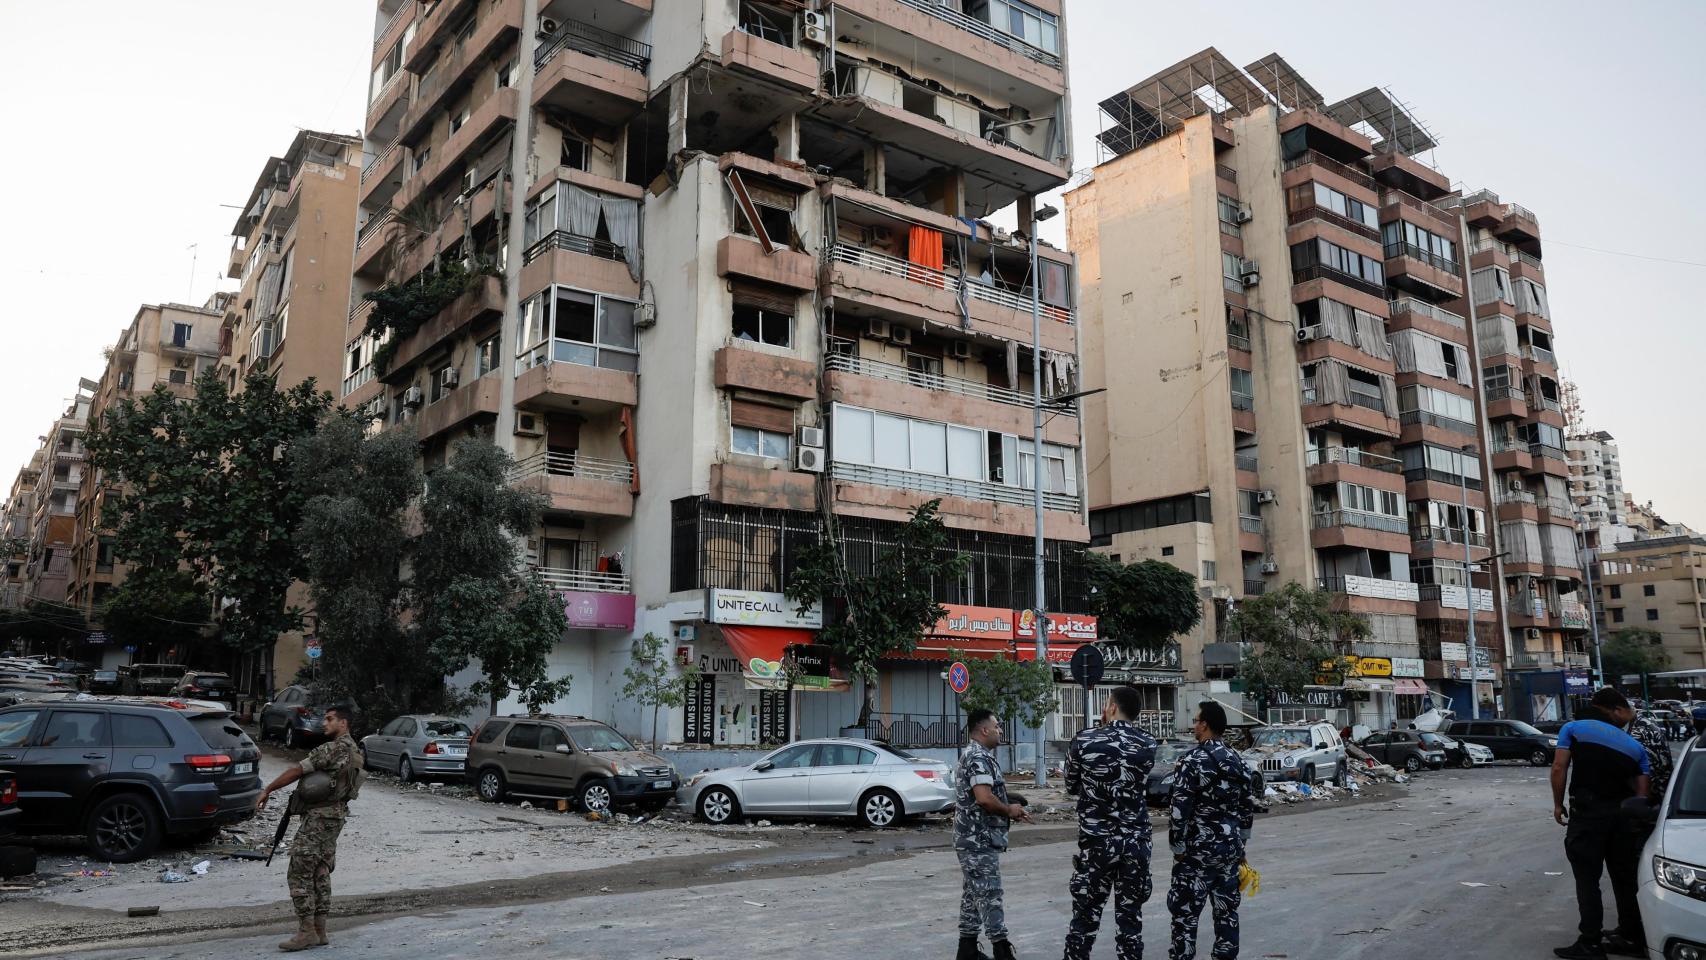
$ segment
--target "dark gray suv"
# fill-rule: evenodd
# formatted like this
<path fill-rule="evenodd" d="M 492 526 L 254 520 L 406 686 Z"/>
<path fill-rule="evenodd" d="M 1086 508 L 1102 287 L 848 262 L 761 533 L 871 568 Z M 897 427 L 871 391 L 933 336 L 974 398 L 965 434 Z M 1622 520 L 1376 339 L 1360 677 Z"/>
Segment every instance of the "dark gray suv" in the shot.
<path fill-rule="evenodd" d="M 260 788 L 259 751 L 228 711 L 180 707 L 146 700 L 114 698 L 20 703 L 0 710 L 0 764 L 17 779 L 19 832 L 43 834 L 83 833 L 93 856 L 110 862 L 129 863 L 149 857 L 165 836 L 207 834 L 219 826 L 253 817 Z"/>

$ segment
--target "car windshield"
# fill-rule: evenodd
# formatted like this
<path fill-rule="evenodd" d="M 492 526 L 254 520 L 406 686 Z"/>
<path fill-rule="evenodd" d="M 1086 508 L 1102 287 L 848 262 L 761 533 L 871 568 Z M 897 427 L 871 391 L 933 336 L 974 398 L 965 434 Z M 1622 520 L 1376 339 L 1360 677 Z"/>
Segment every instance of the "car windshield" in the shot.
<path fill-rule="evenodd" d="M 1536 728 L 1522 721 L 1510 721 L 1510 728 L 1513 734 L 1518 735 L 1536 735 L 1545 736 L 1542 732 Z"/>
<path fill-rule="evenodd" d="M 1418 736 L 1422 743 L 1430 747 L 1443 747 L 1448 748 L 1455 745 L 1454 742 L 1441 735 L 1433 733 L 1422 733 Z"/>
<path fill-rule="evenodd" d="M 1163 742 L 1157 746 L 1156 757 L 1156 763 L 1168 763 L 1175 762 L 1191 750 L 1195 745 L 1190 743 L 1174 742 Z"/>
<path fill-rule="evenodd" d="M 206 688 L 224 688 L 229 687 L 233 684 L 229 677 L 222 675 L 201 675 L 194 680 L 195 684 Z"/>
<path fill-rule="evenodd" d="M 569 734 L 577 746 L 585 752 L 634 751 L 633 745 L 612 728 L 600 725 L 573 725 L 568 728 Z"/>
<path fill-rule="evenodd" d="M 1307 747 L 1310 742 L 1310 733 L 1306 730 L 1269 727 L 1257 730 L 1252 735 L 1252 745 L 1259 747 L 1277 747 L 1298 748 Z"/>
<path fill-rule="evenodd" d="M 429 720 L 424 723 L 427 736 L 437 737 L 470 737 L 472 732 L 466 724 L 457 720 Z"/>

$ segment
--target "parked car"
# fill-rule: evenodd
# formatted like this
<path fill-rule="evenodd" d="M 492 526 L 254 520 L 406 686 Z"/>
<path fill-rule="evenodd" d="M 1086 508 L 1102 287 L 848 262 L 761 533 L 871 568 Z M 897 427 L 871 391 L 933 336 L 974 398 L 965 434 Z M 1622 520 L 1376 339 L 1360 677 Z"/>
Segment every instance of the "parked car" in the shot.
<path fill-rule="evenodd" d="M 0 680 L 0 706 L 8 706 L 20 702 L 38 700 L 52 695 L 74 693 L 73 689 L 59 681 L 20 681 Z"/>
<path fill-rule="evenodd" d="M 1453 720 L 1445 732 L 1454 739 L 1479 744 L 1491 750 L 1495 759 L 1510 759 L 1525 760 L 1536 767 L 1550 764 L 1557 745 L 1556 735 L 1545 733 L 1520 720 L 1496 719 L 1491 720 Z"/>
<path fill-rule="evenodd" d="M 612 726 L 574 715 L 518 715 L 484 720 L 469 743 L 466 772 L 481 799 L 496 803 L 510 793 L 552 797 L 573 797 L 582 810 L 602 812 L 617 806 L 632 806 L 655 811 L 665 807 L 681 783 L 671 763 L 651 753 L 640 751 Z"/>
<path fill-rule="evenodd" d="M 1258 770 L 1266 781 L 1289 780 L 1311 783 L 1330 778 L 1342 784 L 1348 781 L 1348 762 L 1347 753 L 1338 732 L 1330 723 L 1318 722 L 1313 724 L 1273 725 L 1256 728 L 1251 733 L 1251 747 L 1243 753 L 1244 758 Z"/>
<path fill-rule="evenodd" d="M 419 777 L 438 775 L 463 779 L 471 730 L 462 720 L 443 716 L 411 715 L 396 718 L 375 733 L 361 740 L 367 767 L 396 773 L 400 781 L 408 783 Z"/>
<path fill-rule="evenodd" d="M 1706 738 L 1695 737 L 1685 747 L 1667 792 L 1658 808 L 1656 824 L 1645 845 L 1640 863 L 1637 897 L 1650 957 L 1706 957 Z"/>
<path fill-rule="evenodd" d="M 1555 736 L 1559 732 L 1566 721 L 1541 721 L 1531 724 L 1538 730 L 1550 736 Z"/>
<path fill-rule="evenodd" d="M 90 693 L 97 694 L 118 694 L 123 692 L 123 676 L 118 668 L 112 669 L 101 669 L 92 671 L 89 678 L 87 688 Z"/>
<path fill-rule="evenodd" d="M 15 834 L 21 811 L 18 806 L 18 788 L 16 776 L 10 770 L 0 768 L 0 842 Z"/>
<path fill-rule="evenodd" d="M 312 702 L 311 691 L 306 686 L 292 685 L 280 690 L 275 698 L 262 706 L 258 719 L 258 738 L 263 742 L 268 739 L 280 739 L 288 748 L 297 749 L 309 747 L 325 739 L 323 728 L 324 708 Z"/>
<path fill-rule="evenodd" d="M 1376 760 L 1394 767 L 1400 767 L 1411 773 L 1416 773 L 1425 768 L 1435 770 L 1443 768 L 1445 761 L 1444 747 L 1436 740 L 1431 743 L 1424 741 L 1424 737 L 1437 736 L 1416 731 L 1396 730 L 1375 732 L 1364 739 L 1358 745 Z"/>
<path fill-rule="evenodd" d="M 124 692 L 133 694 L 162 696 L 168 694 L 185 673 L 185 667 L 181 664 L 157 663 L 131 664 L 129 675 L 130 687 Z"/>
<path fill-rule="evenodd" d="M 747 815 L 784 815 L 814 817 L 856 817 L 868 827 L 885 828 L 907 815 L 940 811 L 953 805 L 955 796 L 948 764 L 914 755 L 875 740 L 832 738 L 799 742 L 779 748 L 750 765 L 704 772 L 689 778 L 676 795 L 683 808 L 712 824 L 735 823 Z"/>
<path fill-rule="evenodd" d="M 229 709 L 234 705 L 235 691 L 233 681 L 226 673 L 207 671 L 189 671 L 182 676 L 169 692 L 169 696 L 211 701 L 220 703 Z"/>
<path fill-rule="evenodd" d="M 1454 739 L 1446 734 L 1427 732 L 1422 732 L 1421 736 L 1424 743 L 1437 743 L 1444 752 L 1446 765 L 1466 769 L 1491 763 L 1493 759 L 1492 751 L 1484 746 Z"/>
<path fill-rule="evenodd" d="M 226 710 L 183 707 L 138 699 L 86 699 L 20 704 L 0 709 L 0 759 L 17 779 L 20 832 L 56 834 L 82 832 L 93 857 L 110 862 L 132 862 L 149 857 L 165 836 L 207 834 L 221 825 L 250 818 L 262 785 L 258 772 L 259 751 Z"/>

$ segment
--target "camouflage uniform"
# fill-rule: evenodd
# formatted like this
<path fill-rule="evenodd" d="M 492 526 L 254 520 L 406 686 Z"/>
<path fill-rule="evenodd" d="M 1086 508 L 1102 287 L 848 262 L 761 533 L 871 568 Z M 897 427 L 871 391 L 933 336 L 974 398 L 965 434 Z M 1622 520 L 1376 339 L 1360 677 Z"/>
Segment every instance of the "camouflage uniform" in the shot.
<path fill-rule="evenodd" d="M 1237 956 L 1239 943 L 1237 910 L 1240 898 L 1238 871 L 1256 808 L 1249 768 L 1237 754 L 1219 740 L 1207 740 L 1178 761 L 1173 784 L 1169 841 L 1175 856 L 1168 902 L 1172 920 L 1171 960 L 1194 958 L 1198 920 L 1206 899 L 1212 903 L 1215 940 L 1210 956 L 1217 960 L 1231 960 Z"/>
<path fill-rule="evenodd" d="M 1661 802 L 1673 771 L 1674 761 L 1665 731 L 1656 723 L 1637 714 L 1626 731 L 1646 748 L 1650 769 L 1650 786 L 1648 796 L 1654 806 Z"/>
<path fill-rule="evenodd" d="M 1121 960 L 1140 960 L 1142 953 L 1142 907 L 1151 894 L 1151 827 L 1145 799 L 1147 781 L 1154 762 L 1157 743 L 1151 735 L 1128 721 L 1119 720 L 1079 732 L 1069 747 L 1065 778 L 1066 792 L 1076 795 L 1079 824 L 1079 852 L 1074 859 L 1074 873 L 1069 887 L 1073 898 L 1073 915 L 1065 945 L 1064 960 L 1089 960 L 1109 891 L 1114 890 L 1117 955 Z"/>
<path fill-rule="evenodd" d="M 331 891 L 330 878 L 336 863 L 336 845 L 348 814 L 348 803 L 339 793 L 332 802 L 306 808 L 301 815 L 301 824 L 291 845 L 287 879 L 289 892 L 298 918 L 306 920 L 319 919 L 322 923 L 329 912 Z M 318 772 L 329 774 L 337 781 L 345 765 L 361 763 L 358 746 L 346 735 L 316 747 L 300 764 L 303 774 Z"/>
<path fill-rule="evenodd" d="M 999 801 L 1009 803 L 1004 779 L 993 752 L 973 741 L 964 751 L 956 772 L 956 799 L 954 825 L 954 844 L 962 870 L 963 886 L 959 926 L 961 937 L 977 937 L 980 927 L 992 942 L 1007 939 L 998 855 L 1007 849 L 1010 820 L 1005 816 L 987 812 L 977 805 L 973 793 L 977 785 L 988 786 Z"/>

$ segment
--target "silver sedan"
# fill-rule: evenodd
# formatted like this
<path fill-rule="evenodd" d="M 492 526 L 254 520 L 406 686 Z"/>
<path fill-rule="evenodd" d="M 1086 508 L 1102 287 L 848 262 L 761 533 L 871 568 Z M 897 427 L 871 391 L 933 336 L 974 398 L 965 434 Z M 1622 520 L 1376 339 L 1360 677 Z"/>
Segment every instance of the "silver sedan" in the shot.
<path fill-rule="evenodd" d="M 408 715 L 394 719 L 378 732 L 363 738 L 362 745 L 368 768 L 395 773 L 401 781 L 407 783 L 419 778 L 440 776 L 460 779 L 464 774 L 468 746 L 472 731 L 463 721 L 451 717 L 422 715 Z"/>
<path fill-rule="evenodd" d="M 737 822 L 745 815 L 856 817 L 869 827 L 885 828 L 907 815 L 940 811 L 953 805 L 955 797 L 947 763 L 918 757 L 877 741 L 837 738 L 796 742 L 778 749 L 753 764 L 705 772 L 690 777 L 677 793 L 678 803 L 712 825 Z"/>

